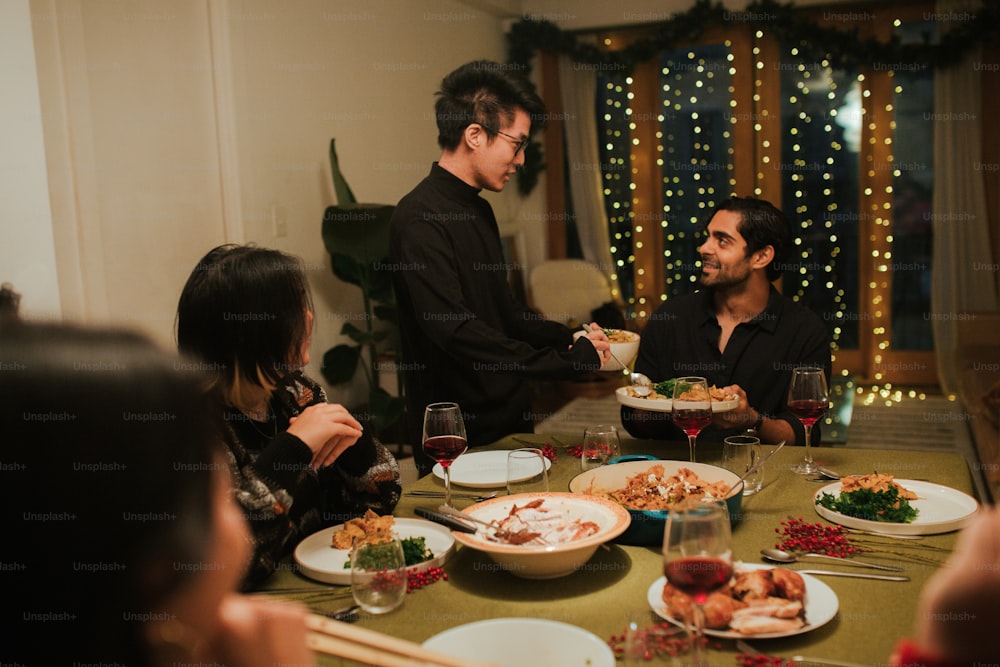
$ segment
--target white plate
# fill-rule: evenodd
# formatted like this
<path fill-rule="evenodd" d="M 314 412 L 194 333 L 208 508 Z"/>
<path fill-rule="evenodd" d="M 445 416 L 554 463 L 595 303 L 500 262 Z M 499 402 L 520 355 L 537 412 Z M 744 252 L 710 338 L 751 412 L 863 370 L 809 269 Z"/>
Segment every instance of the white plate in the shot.
<path fill-rule="evenodd" d="M 805 605 L 805 626 L 794 630 L 773 633 L 745 634 L 728 630 L 705 629 L 705 634 L 713 637 L 751 640 L 786 637 L 806 633 L 826 624 L 836 616 L 839 606 L 839 601 L 834 591 L 825 583 L 808 574 L 801 574 L 806 586 Z M 667 578 L 661 577 L 650 586 L 647 595 L 647 600 L 654 613 L 666 620 L 677 625 L 682 624 L 668 614 L 662 599 L 662 592 Z M 739 572 L 761 569 L 774 569 L 773 567 L 759 564 L 736 562 L 733 567 Z"/>
<path fill-rule="evenodd" d="M 507 461 L 508 449 L 464 453 L 451 464 L 451 484 L 474 488 L 490 488 L 505 487 L 507 482 Z M 527 460 L 518 464 L 516 482 L 529 479 L 540 472 L 539 465 Z M 444 472 L 440 464 L 435 464 L 432 471 L 435 476 L 443 480 Z M 543 457 L 546 470 L 551 469 L 551 460 Z"/>
<path fill-rule="evenodd" d="M 476 662 L 488 661 L 504 667 L 523 667 L 527 665 L 544 665 L 548 667 L 615 667 L 615 656 L 605 641 L 584 629 L 562 622 L 531 618 L 499 618 L 465 624 L 444 631 L 423 642 L 423 647 Z"/>
<path fill-rule="evenodd" d="M 629 396 L 627 387 L 621 387 L 616 390 L 616 396 L 619 403 L 626 406 L 639 409 L 657 412 L 672 412 L 672 399 L 651 399 Z M 711 405 L 713 412 L 724 412 L 734 410 L 739 404 L 739 399 L 735 398 L 727 401 L 712 401 Z"/>
<path fill-rule="evenodd" d="M 822 517 L 834 523 L 852 528 L 897 535 L 927 535 L 950 532 L 961 528 L 975 515 L 979 508 L 978 502 L 970 496 L 953 488 L 929 482 L 901 479 L 894 479 L 895 482 L 918 495 L 918 499 L 909 503 L 920 512 L 912 523 L 894 523 L 868 520 L 848 516 L 824 507 L 815 503 L 825 492 L 838 497 L 840 493 L 840 481 L 822 487 L 815 493 L 814 502 L 815 510 Z"/>
<path fill-rule="evenodd" d="M 342 529 L 343 523 L 319 531 L 302 540 L 294 551 L 294 558 L 302 574 L 310 578 L 327 583 L 346 585 L 351 583 L 349 568 L 343 567 L 350 559 L 350 550 L 335 549 L 331 546 L 333 533 Z M 423 519 L 405 518 L 395 518 L 392 533 L 401 539 L 412 537 L 424 537 L 426 545 L 434 555 L 433 559 L 408 567 L 408 572 L 419 572 L 433 566 L 441 566 L 453 552 L 455 541 L 450 531 L 445 527 Z"/>

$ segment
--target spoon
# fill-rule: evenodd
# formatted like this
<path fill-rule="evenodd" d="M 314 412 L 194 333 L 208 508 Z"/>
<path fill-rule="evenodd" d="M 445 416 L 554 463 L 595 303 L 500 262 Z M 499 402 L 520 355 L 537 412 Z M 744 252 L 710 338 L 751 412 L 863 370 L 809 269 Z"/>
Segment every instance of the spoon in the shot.
<path fill-rule="evenodd" d="M 867 567 L 880 570 L 895 571 L 902 571 L 903 567 L 878 564 L 861 561 L 850 558 L 844 558 L 815 553 L 804 553 L 798 555 L 777 549 L 765 548 L 760 552 L 764 559 L 782 563 L 792 563 L 806 557 L 826 559 L 842 563 L 850 563 L 858 566 Z"/>
<path fill-rule="evenodd" d="M 641 373 L 632 372 L 631 375 L 631 386 L 636 396 L 648 396 L 652 391 L 652 382 L 648 377 Z"/>
<path fill-rule="evenodd" d="M 608 353 L 612 359 L 613 359 L 621 366 L 623 375 L 629 375 L 629 371 L 628 366 L 621 361 L 609 348 Z M 597 330 L 589 325 L 585 324 L 581 327 L 585 333 L 590 333 Z"/>

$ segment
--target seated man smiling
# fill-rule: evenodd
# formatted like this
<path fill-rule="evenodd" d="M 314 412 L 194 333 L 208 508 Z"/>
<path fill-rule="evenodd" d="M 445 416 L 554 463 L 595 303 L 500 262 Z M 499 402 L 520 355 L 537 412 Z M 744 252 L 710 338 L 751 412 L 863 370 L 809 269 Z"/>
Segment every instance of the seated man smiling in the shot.
<path fill-rule="evenodd" d="M 771 283 L 780 277 L 794 243 L 789 219 L 767 201 L 733 196 L 720 203 L 711 214 L 699 252 L 702 258 L 701 290 L 693 294 L 669 299 L 651 315 L 641 339 L 635 370 L 657 382 L 680 376 L 700 376 L 740 401 L 733 411 L 714 413 L 713 422 L 701 436 L 716 441 L 752 428 L 762 441 L 804 444 L 805 434 L 800 420 L 786 408 L 793 367 L 810 364 L 824 368 L 829 382 L 831 359 L 829 338 L 821 318 L 778 291 Z M 685 436 L 666 413 L 621 407 L 623 426 L 635 437 L 684 441 Z M 813 428 L 813 442 L 819 442 L 819 428 Z"/>

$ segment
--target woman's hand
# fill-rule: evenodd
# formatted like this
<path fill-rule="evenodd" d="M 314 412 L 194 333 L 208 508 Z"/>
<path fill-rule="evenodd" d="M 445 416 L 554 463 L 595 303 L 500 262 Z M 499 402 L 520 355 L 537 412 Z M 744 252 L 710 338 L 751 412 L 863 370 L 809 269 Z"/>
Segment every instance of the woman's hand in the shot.
<path fill-rule="evenodd" d="M 276 665 L 316 665 L 315 656 L 307 645 L 306 608 L 300 605 L 282 601 L 257 599 L 242 595 L 230 594 L 224 598 L 220 606 L 218 630 L 205 649 L 204 664 L 240 665 L 246 667 L 272 667 Z"/>
<path fill-rule="evenodd" d="M 588 333 L 582 335 L 588 338 L 599 355 L 602 367 L 611 359 L 610 352 L 610 342 L 603 329 L 596 323 L 591 323 L 588 327 L 584 327 L 589 329 Z"/>
<path fill-rule="evenodd" d="M 291 419 L 288 431 L 304 442 L 313 453 L 312 464 L 315 468 L 331 465 L 349 447 L 355 444 L 364 431 L 361 425 L 342 404 L 320 403 L 308 407 L 299 415 Z"/>

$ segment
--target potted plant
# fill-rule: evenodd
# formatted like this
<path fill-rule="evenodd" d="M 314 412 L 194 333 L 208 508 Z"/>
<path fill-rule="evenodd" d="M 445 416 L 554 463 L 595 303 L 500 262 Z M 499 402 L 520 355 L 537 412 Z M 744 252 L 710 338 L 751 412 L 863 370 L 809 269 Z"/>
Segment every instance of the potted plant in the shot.
<path fill-rule="evenodd" d="M 345 321 L 340 332 L 353 342 L 333 346 L 323 355 L 322 374 L 331 385 L 348 384 L 360 368 L 368 386 L 368 412 L 377 437 L 384 440 L 397 424 L 401 434 L 405 407 L 401 374 L 396 370 L 396 396 L 392 395 L 380 385 L 380 367 L 384 358 L 395 359 L 398 339 L 396 309 L 388 258 L 389 240 L 389 223 L 395 206 L 357 202 L 339 168 L 334 139 L 330 141 L 330 160 L 337 205 L 326 208 L 322 224 L 322 236 L 325 247 L 330 256 L 333 274 L 342 281 L 361 288 L 364 313 L 359 327 L 355 322 Z"/>

